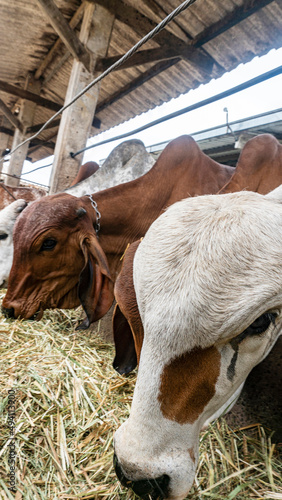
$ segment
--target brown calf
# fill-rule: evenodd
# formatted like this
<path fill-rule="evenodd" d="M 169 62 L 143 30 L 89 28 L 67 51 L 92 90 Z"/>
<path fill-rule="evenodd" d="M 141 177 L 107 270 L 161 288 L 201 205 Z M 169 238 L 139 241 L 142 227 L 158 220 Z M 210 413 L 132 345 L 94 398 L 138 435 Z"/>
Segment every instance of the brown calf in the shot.
<path fill-rule="evenodd" d="M 142 237 L 155 219 L 171 204 L 186 197 L 218 192 L 227 182 L 233 172 L 233 167 L 221 165 L 206 156 L 190 136 L 182 136 L 171 142 L 165 149 L 152 169 L 140 178 L 96 193 L 93 197 L 101 214 L 99 240 L 96 236 L 95 229 L 99 215 L 89 196 L 75 197 L 65 193 L 45 197 L 27 207 L 19 218 L 14 230 L 14 258 L 7 293 L 3 302 L 4 307 L 10 315 L 17 317 L 30 318 L 40 311 L 40 317 L 46 308 L 73 308 L 82 303 L 88 318 L 84 326 L 100 318 L 110 306 L 114 299 L 113 288 L 110 284 L 104 266 L 99 275 L 99 285 L 95 284 L 98 264 L 97 248 L 100 247 L 100 255 L 106 256 L 111 277 L 114 283 L 122 265 L 120 259 L 128 244 Z M 93 247 L 94 238 L 96 240 L 95 251 Z"/>

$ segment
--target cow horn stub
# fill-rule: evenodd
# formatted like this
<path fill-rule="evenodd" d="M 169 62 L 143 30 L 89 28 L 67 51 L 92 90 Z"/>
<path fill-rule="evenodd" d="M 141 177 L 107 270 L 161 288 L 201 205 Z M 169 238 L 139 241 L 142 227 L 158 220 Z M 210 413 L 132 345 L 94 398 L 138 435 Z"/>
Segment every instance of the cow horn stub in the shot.
<path fill-rule="evenodd" d="M 76 212 L 78 218 L 80 218 L 84 216 L 87 212 L 86 211 L 83 207 L 81 207 L 77 209 Z"/>

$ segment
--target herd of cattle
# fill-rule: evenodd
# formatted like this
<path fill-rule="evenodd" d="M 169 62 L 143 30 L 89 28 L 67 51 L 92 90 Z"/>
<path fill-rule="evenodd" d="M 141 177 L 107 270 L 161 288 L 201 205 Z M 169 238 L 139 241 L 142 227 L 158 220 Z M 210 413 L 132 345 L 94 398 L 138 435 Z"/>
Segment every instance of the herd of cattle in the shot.
<path fill-rule="evenodd" d="M 264 134 L 249 140 L 241 152 L 236 168 L 219 164 L 204 154 L 190 136 L 182 136 L 169 143 L 153 166 L 151 159 L 147 161 L 144 175 L 139 175 L 126 158 L 126 176 L 110 171 L 114 184 L 95 190 L 95 177 L 99 180 L 99 171 L 62 193 L 41 196 L 28 204 L 25 196 L 7 206 L 2 201 L 0 217 L 1 282 L 8 285 L 1 309 L 10 318 L 41 319 L 45 309 L 83 307 L 86 316 L 79 328 L 85 328 L 105 315 L 116 300 L 113 316 L 113 330 L 116 354 L 113 365 L 119 373 L 126 374 L 139 365 L 130 417 L 116 432 L 114 438 L 114 462 L 117 475 L 121 483 L 143 498 L 180 500 L 185 498 L 193 483 L 197 465 L 199 433 L 204 426 L 234 405 L 251 370 L 269 354 L 282 331 L 282 185 L 282 147 L 272 135 Z"/>

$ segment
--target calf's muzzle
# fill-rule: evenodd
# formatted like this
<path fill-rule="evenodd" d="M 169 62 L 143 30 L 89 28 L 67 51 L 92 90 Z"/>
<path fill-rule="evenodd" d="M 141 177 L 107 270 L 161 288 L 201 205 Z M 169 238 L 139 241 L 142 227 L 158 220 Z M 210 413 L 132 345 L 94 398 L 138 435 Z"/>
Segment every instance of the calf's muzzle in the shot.
<path fill-rule="evenodd" d="M 6 307 L 2 306 L 2 312 L 4 316 L 8 318 L 12 318 L 15 319 L 15 314 L 14 309 L 13 307 L 9 308 L 4 308 Z"/>
<path fill-rule="evenodd" d="M 115 471 L 118 478 L 122 485 L 133 490 L 135 494 L 144 500 L 162 500 L 168 497 L 168 487 L 170 479 L 168 475 L 164 474 L 156 478 L 139 480 L 131 480 L 127 478 L 124 474 L 115 454 L 113 459 Z"/>
<path fill-rule="evenodd" d="M 15 313 L 15 311 L 14 307 L 5 307 L 3 305 L 1 309 L 4 316 L 11 319 L 15 319 L 18 317 Z M 29 317 L 24 319 L 39 321 L 42 318 L 43 314 L 43 310 L 41 309 L 39 309 L 36 313 Z"/>

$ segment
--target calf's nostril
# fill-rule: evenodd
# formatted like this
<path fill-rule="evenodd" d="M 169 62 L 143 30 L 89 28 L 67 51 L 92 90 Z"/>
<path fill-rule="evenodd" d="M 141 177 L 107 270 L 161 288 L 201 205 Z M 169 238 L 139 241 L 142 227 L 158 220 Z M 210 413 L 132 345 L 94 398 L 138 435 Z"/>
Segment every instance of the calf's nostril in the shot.
<path fill-rule="evenodd" d="M 134 492 L 144 500 L 162 500 L 168 497 L 168 487 L 170 479 L 168 475 L 165 474 L 156 478 L 140 480 L 136 481 L 132 481 L 131 487 Z"/>
<path fill-rule="evenodd" d="M 9 308 L 6 308 L 2 306 L 2 313 L 8 318 L 15 318 L 14 312 L 14 308 L 13 307 Z"/>
<path fill-rule="evenodd" d="M 142 498 L 144 500 L 162 500 L 168 497 L 168 488 L 170 479 L 168 475 L 164 474 L 156 478 L 139 480 L 134 481 L 129 479 L 125 476 L 119 463 L 117 459 L 116 455 L 114 455 L 114 466 L 116 474 L 118 478 L 122 485 L 133 490 L 135 494 Z"/>

